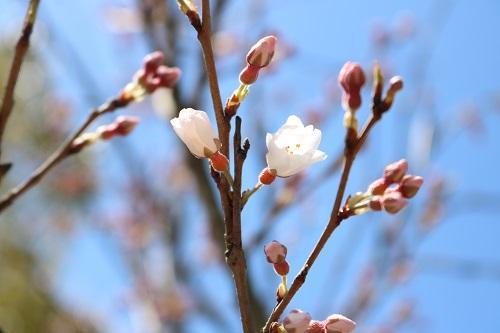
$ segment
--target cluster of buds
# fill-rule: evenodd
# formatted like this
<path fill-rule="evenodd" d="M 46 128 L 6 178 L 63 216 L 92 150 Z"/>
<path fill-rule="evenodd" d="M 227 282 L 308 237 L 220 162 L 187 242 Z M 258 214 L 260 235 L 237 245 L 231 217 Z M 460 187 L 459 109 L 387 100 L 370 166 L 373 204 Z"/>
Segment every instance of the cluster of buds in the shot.
<path fill-rule="evenodd" d="M 180 111 L 178 117 L 174 118 L 170 122 L 175 132 L 184 143 L 192 154 L 198 158 L 208 158 L 214 170 L 221 172 L 228 172 L 229 162 L 227 157 L 220 152 L 221 145 L 210 122 L 207 112 L 197 110 L 190 108 L 185 108 Z"/>
<path fill-rule="evenodd" d="M 246 57 L 247 65 L 241 72 L 239 76 L 240 84 L 238 88 L 233 93 L 226 103 L 225 111 L 228 116 L 233 116 L 248 93 L 250 84 L 256 83 L 260 70 L 268 66 L 271 62 L 274 55 L 277 39 L 275 36 L 270 35 L 261 39 L 251 48 Z"/>
<path fill-rule="evenodd" d="M 272 241 L 264 246 L 264 251 L 266 258 L 269 263 L 273 265 L 275 271 L 278 275 L 282 277 L 282 281 L 279 285 L 277 291 L 277 298 L 278 302 L 285 296 L 287 292 L 286 277 L 289 272 L 289 265 L 286 260 L 287 250 L 286 246 L 275 240 Z"/>
<path fill-rule="evenodd" d="M 353 196 L 349 197 L 343 211 L 350 214 L 359 215 L 370 210 L 375 211 L 381 211 L 382 209 L 391 214 L 396 214 L 408 204 L 408 199 L 413 198 L 417 193 L 423 183 L 423 177 L 407 174 L 408 168 L 408 162 L 403 159 L 386 166 L 383 177 L 372 182 L 365 193 L 359 192 Z"/>
<path fill-rule="evenodd" d="M 350 319 L 340 314 L 335 314 L 328 316 L 324 321 L 313 320 L 310 314 L 299 309 L 295 309 L 290 311 L 276 331 L 280 333 L 349 333 L 355 330 L 356 323 Z"/>
<path fill-rule="evenodd" d="M 98 127 L 95 132 L 88 132 L 84 133 L 74 140 L 70 148 L 70 153 L 76 153 L 80 151 L 85 147 L 90 145 L 94 143 L 99 139 L 104 140 L 108 140 L 116 136 L 125 136 L 132 132 L 132 131 L 139 122 L 139 118 L 130 116 L 118 116 L 113 123 L 105 125 Z"/>
<path fill-rule="evenodd" d="M 362 102 L 361 95 L 361 90 L 366 80 L 364 71 L 359 64 L 352 62 L 345 63 L 340 72 L 338 77 L 338 81 L 343 90 L 342 104 L 345 110 L 344 121 L 344 127 L 356 131 L 358 127 L 358 122 L 355 113 L 360 107 Z"/>
<path fill-rule="evenodd" d="M 176 67 L 169 67 L 164 64 L 164 56 L 162 52 L 157 51 L 147 55 L 144 59 L 142 68 L 137 71 L 134 76 L 132 82 L 126 85 L 121 93 L 120 98 L 123 102 L 128 103 L 132 101 L 141 101 L 146 95 L 151 94 L 160 88 L 173 88 L 180 77 L 181 73 L 180 69 Z"/>

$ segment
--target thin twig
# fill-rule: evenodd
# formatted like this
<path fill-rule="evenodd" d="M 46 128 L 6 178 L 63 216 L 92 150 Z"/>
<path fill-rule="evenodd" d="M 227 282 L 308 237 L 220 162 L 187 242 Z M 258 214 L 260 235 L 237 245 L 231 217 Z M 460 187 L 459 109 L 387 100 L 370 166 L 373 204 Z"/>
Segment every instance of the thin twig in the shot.
<path fill-rule="evenodd" d="M 243 330 L 246 333 L 255 332 L 252 323 L 250 307 L 250 300 L 248 290 L 248 285 L 246 260 L 242 245 L 241 220 L 241 215 L 242 199 L 241 195 L 242 179 L 242 172 L 243 164 L 250 146 L 247 139 L 242 148 L 241 143 L 241 118 L 236 116 L 236 122 L 233 145 L 234 145 L 234 180 L 232 200 L 232 218 L 233 226 L 232 233 L 228 239 L 227 250 L 226 256 L 228 265 L 232 271 L 235 282 Z"/>
<path fill-rule="evenodd" d="M 371 116 L 359 137 L 352 145 L 348 137 L 346 140 L 345 159 L 343 169 L 331 215 L 327 225 L 301 270 L 294 279 L 287 293 L 274 309 L 271 314 L 262 331 L 268 333 L 272 324 L 277 321 L 294 296 L 304 283 L 306 279 L 309 270 L 316 260 L 332 234 L 342 221 L 343 218 L 339 214 L 343 197 L 353 162 L 358 152 L 365 142 L 368 135 L 371 129 L 381 116 Z"/>
<path fill-rule="evenodd" d="M 29 47 L 30 38 L 36 18 L 37 13 L 40 0 L 31 0 L 27 9 L 22 30 L 21 35 L 16 45 L 14 57 L 11 66 L 0 109 L 0 157 L 1 155 L 1 144 L 3 140 L 6 124 L 13 108 L 14 104 L 14 94 L 20 71 L 26 54 Z"/>
<path fill-rule="evenodd" d="M 84 123 L 43 163 L 31 174 L 29 178 L 9 191 L 4 197 L 0 199 L 0 213 L 2 212 L 24 193 L 33 187 L 55 166 L 67 157 L 75 153 L 72 151 L 73 143 L 87 128 L 92 122 L 104 114 L 109 113 L 119 108 L 126 106 L 126 103 L 117 99 L 113 99 L 94 110 L 90 113 Z"/>

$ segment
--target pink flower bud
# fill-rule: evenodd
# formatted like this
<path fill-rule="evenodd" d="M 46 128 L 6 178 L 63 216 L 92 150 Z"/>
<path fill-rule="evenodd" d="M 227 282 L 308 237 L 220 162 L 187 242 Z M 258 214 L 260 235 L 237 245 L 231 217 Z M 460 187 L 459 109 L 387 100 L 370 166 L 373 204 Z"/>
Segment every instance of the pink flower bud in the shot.
<path fill-rule="evenodd" d="M 227 170 L 229 166 L 229 161 L 227 157 L 217 150 L 216 152 L 209 157 L 209 159 L 213 169 L 219 172 L 223 172 Z"/>
<path fill-rule="evenodd" d="M 100 139 L 104 140 L 108 140 L 117 135 L 124 136 L 128 135 L 134 128 L 139 122 L 139 117 L 123 116 L 119 116 L 113 123 L 106 125 L 101 126 L 97 128 L 97 132 Z"/>
<path fill-rule="evenodd" d="M 274 56 L 275 48 L 277 42 L 277 38 L 271 35 L 265 37 L 261 39 L 253 46 L 248 53 L 246 59 L 248 64 L 261 68 L 268 66 Z"/>
<path fill-rule="evenodd" d="M 408 162 L 404 159 L 402 159 L 398 161 L 390 164 L 385 167 L 384 172 L 384 177 L 387 184 L 397 183 L 400 182 L 403 177 L 406 173 L 408 169 Z"/>
<path fill-rule="evenodd" d="M 325 321 L 326 331 L 328 333 L 348 333 L 353 332 L 356 326 L 356 323 L 350 319 L 342 315 L 338 314 L 333 314 L 328 317 Z"/>
<path fill-rule="evenodd" d="M 115 133 L 117 135 L 125 136 L 129 134 L 135 127 L 139 122 L 141 120 L 137 117 L 127 116 L 119 116 L 115 121 L 116 126 Z"/>
<path fill-rule="evenodd" d="M 367 192 L 373 195 L 382 195 L 386 189 L 387 189 L 388 185 L 385 180 L 385 178 L 379 178 L 370 184 Z"/>
<path fill-rule="evenodd" d="M 391 191 L 387 192 L 382 196 L 382 203 L 383 207 L 387 212 L 391 214 L 395 214 L 397 213 L 407 205 L 407 200 L 403 197 L 401 193 L 397 191 Z"/>
<path fill-rule="evenodd" d="M 274 263 L 273 266 L 276 273 L 281 276 L 286 276 L 289 272 L 290 268 L 288 262 L 285 260 L 281 261 L 283 262 L 278 263 Z"/>
<path fill-rule="evenodd" d="M 326 331 L 326 329 L 325 322 L 321 321 L 313 320 L 309 323 L 309 326 L 305 333 L 325 333 Z"/>
<path fill-rule="evenodd" d="M 364 85 L 366 80 L 364 72 L 360 65 L 356 63 L 348 61 L 350 62 L 345 63 L 340 72 L 338 77 L 338 81 L 344 91 L 343 100 L 346 105 L 353 110 L 355 110 L 359 108 L 361 104 L 361 96 L 360 94 L 362 86 Z"/>
<path fill-rule="evenodd" d="M 260 173 L 259 178 L 259 180 L 261 184 L 268 185 L 270 184 L 275 180 L 276 176 L 276 172 L 268 168 L 266 168 Z"/>
<path fill-rule="evenodd" d="M 382 196 L 378 195 L 371 197 L 369 204 L 369 208 L 373 211 L 381 211 L 382 209 L 382 200 L 381 202 Z"/>
<path fill-rule="evenodd" d="M 143 61 L 143 65 L 146 73 L 149 74 L 156 72 L 157 68 L 164 63 L 164 56 L 162 52 L 160 51 L 155 51 L 145 56 Z"/>
<path fill-rule="evenodd" d="M 284 327 L 288 333 L 305 333 L 308 328 L 310 322 L 312 318 L 309 313 L 297 309 L 293 309 L 295 310 L 290 311 L 288 315 L 284 318 L 283 323 Z"/>
<path fill-rule="evenodd" d="M 422 177 L 418 176 L 409 175 L 405 175 L 402 180 L 399 186 L 399 190 L 405 198 L 411 198 L 415 196 L 422 185 L 424 181 Z"/>
<path fill-rule="evenodd" d="M 179 68 L 175 67 L 169 67 L 165 66 L 161 65 L 163 66 L 159 66 L 156 72 L 156 76 L 157 76 L 159 80 L 159 84 L 157 84 L 161 87 L 169 88 L 173 88 L 176 83 L 180 77 L 181 75 L 181 71 Z"/>
<path fill-rule="evenodd" d="M 264 252 L 269 263 L 278 264 L 284 262 L 286 258 L 287 253 L 287 249 L 286 246 L 275 240 L 272 241 L 264 246 Z"/>
<path fill-rule="evenodd" d="M 97 132 L 99 135 L 100 139 L 104 140 L 108 140 L 112 138 L 116 134 L 117 124 L 115 123 L 110 124 L 97 127 Z"/>
<path fill-rule="evenodd" d="M 260 68 L 252 65 L 248 64 L 242 71 L 240 74 L 239 79 L 242 84 L 244 84 L 248 85 L 252 84 L 257 80 L 259 73 Z"/>

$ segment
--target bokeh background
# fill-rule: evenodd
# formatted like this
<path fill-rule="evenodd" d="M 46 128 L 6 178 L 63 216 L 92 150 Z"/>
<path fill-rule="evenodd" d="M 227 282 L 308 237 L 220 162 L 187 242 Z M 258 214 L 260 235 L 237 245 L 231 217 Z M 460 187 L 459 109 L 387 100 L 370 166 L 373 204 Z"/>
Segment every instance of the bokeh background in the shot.
<path fill-rule="evenodd" d="M 277 60 L 253 87 L 239 113 L 243 119 L 243 133 L 253 144 L 245 167 L 244 187 L 252 187 L 265 163 L 265 132 L 273 132 L 293 113 L 324 131 L 321 147 L 330 157 L 302 175 L 276 182 L 255 194 L 243 215 L 244 243 L 247 249 L 256 323 L 260 326 L 273 307 L 278 279 L 262 254 L 262 244 L 276 238 L 287 245 L 292 277 L 298 271 L 328 220 L 339 176 L 337 158 L 343 145 L 342 113 L 336 75 L 344 62 L 351 60 L 361 63 L 369 75 L 374 61 L 380 62 L 387 78 L 398 73 L 405 79 L 405 89 L 399 94 L 393 109 L 373 131 L 366 148 L 357 158 L 347 192 L 363 191 L 370 182 L 381 175 L 384 165 L 401 158 L 408 158 L 411 172 L 426 177 L 425 186 L 406 210 L 395 216 L 371 213 L 346 221 L 335 233 L 290 308 L 301 308 L 320 320 L 332 313 L 342 313 L 358 321 L 358 332 L 500 332 L 499 176 L 500 56 L 500 2 L 495 0 L 321 1 L 213 0 L 215 49 L 223 98 L 227 98 L 236 87 L 247 49 L 262 36 L 272 33 L 279 37 Z M 70 1 L 42 0 L 29 54 L 21 73 L 14 112 L 8 127 L 4 156 L 15 165 L 0 189 L 4 192 L 27 177 L 94 108 L 116 94 L 130 79 L 146 53 L 160 48 L 167 56 L 167 64 L 180 66 L 184 74 L 176 91 L 163 90 L 119 113 L 139 116 L 142 122 L 130 136 L 97 144 L 59 165 L 41 184 L 20 199 L 0 218 L 0 326 L 7 332 L 119 332 L 142 333 L 171 332 L 240 332 L 232 281 L 223 263 L 222 226 L 217 196 L 205 162 L 193 158 L 174 135 L 168 122 L 183 106 L 203 109 L 213 115 L 195 33 L 172 0 L 102 0 Z M 0 0 L 0 84 L 4 85 L 28 1 Z M 370 88 L 366 88 L 360 118 L 368 116 Z M 97 125 L 111 122 L 114 116 L 101 119 Z"/>

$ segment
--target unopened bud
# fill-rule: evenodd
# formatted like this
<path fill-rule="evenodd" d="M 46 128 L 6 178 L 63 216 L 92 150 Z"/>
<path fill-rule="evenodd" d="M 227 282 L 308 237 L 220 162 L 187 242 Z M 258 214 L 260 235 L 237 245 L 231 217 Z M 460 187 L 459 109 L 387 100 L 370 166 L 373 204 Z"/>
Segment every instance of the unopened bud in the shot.
<path fill-rule="evenodd" d="M 114 122 L 108 125 L 101 126 L 97 128 L 97 133 L 100 139 L 104 140 L 108 140 L 117 135 L 124 136 L 128 135 L 135 127 L 139 122 L 139 117 L 123 116 L 119 116 Z"/>
<path fill-rule="evenodd" d="M 276 171 L 268 168 L 266 168 L 260 173 L 259 178 L 259 182 L 265 185 L 269 185 L 270 184 L 275 180 L 276 176 Z"/>
<path fill-rule="evenodd" d="M 419 190 L 423 183 L 423 178 L 419 176 L 407 175 L 405 175 L 402 180 L 399 186 L 399 189 L 402 195 L 406 198 L 411 198 L 415 196 Z"/>
<path fill-rule="evenodd" d="M 265 37 L 261 39 L 255 44 L 252 47 L 248 53 L 246 59 L 248 64 L 254 66 L 258 68 L 262 68 L 268 66 L 274 56 L 277 39 L 275 36 L 270 35 Z"/>
<path fill-rule="evenodd" d="M 383 91 L 384 83 L 384 78 L 380 66 L 377 62 L 374 66 L 373 71 L 374 80 L 373 87 L 373 101 L 375 105 L 379 104 L 381 101 Z"/>
<path fill-rule="evenodd" d="M 381 211 L 382 209 L 382 201 L 381 203 L 382 196 L 378 195 L 374 195 L 370 200 L 368 205 L 371 210 L 374 211 Z"/>
<path fill-rule="evenodd" d="M 305 333 L 325 333 L 326 331 L 326 329 L 325 322 L 321 321 L 313 320 L 309 323 L 309 325 Z"/>
<path fill-rule="evenodd" d="M 400 192 L 396 191 L 388 191 L 390 192 L 384 194 L 382 198 L 382 204 L 385 211 L 391 214 L 395 214 L 399 212 L 401 210 L 407 205 L 407 201 Z"/>
<path fill-rule="evenodd" d="M 384 111 L 388 110 L 392 105 L 396 94 L 399 91 L 403 88 L 403 81 L 401 77 L 400 76 L 396 76 L 392 78 L 391 78 L 389 87 L 385 98 L 384 99 L 384 103 L 383 107 Z"/>
<path fill-rule="evenodd" d="M 376 180 L 369 185 L 367 192 L 373 195 L 382 195 L 387 188 L 388 186 L 385 180 L 385 178 L 380 178 Z"/>
<path fill-rule="evenodd" d="M 254 83 L 257 79 L 259 74 L 260 68 L 256 66 L 249 64 L 242 70 L 242 71 L 239 76 L 239 79 L 242 84 L 249 85 Z"/>
<path fill-rule="evenodd" d="M 400 182 L 403 177 L 406 173 L 408 169 L 408 162 L 404 159 L 400 159 L 402 160 L 397 161 L 386 166 L 384 170 L 384 178 L 387 184 L 391 184 Z"/>
<path fill-rule="evenodd" d="M 343 99 L 345 106 L 352 110 L 357 110 L 361 105 L 361 96 L 360 94 L 362 86 L 365 84 L 365 75 L 363 70 L 359 64 L 350 61 L 345 63 L 340 72 L 338 77 L 338 81 L 344 91 Z"/>
<path fill-rule="evenodd" d="M 164 56 L 162 52 L 160 51 L 155 51 L 145 56 L 143 61 L 143 65 L 146 73 L 149 74 L 156 72 L 157 68 L 162 65 L 163 65 L 164 61 Z"/>
<path fill-rule="evenodd" d="M 179 68 L 175 67 L 168 67 L 163 65 L 158 67 L 156 74 L 159 80 L 159 82 L 158 86 L 160 87 L 169 88 L 173 88 L 180 77 L 181 75 L 181 71 Z"/>
<path fill-rule="evenodd" d="M 223 172 L 227 170 L 229 166 L 229 161 L 227 157 L 219 151 L 217 151 L 209 157 L 210 162 L 213 169 L 219 172 Z"/>
<path fill-rule="evenodd" d="M 285 260 L 281 261 L 283 262 L 278 263 L 274 263 L 273 266 L 276 273 L 281 276 L 286 276 L 289 272 L 290 268 L 288 262 Z"/>
<path fill-rule="evenodd" d="M 266 258 L 269 263 L 278 264 L 284 262 L 286 258 L 287 252 L 287 250 L 286 246 L 275 240 L 274 240 L 264 246 L 264 252 L 266 256 Z"/>
<path fill-rule="evenodd" d="M 333 314 L 328 317 L 325 321 L 326 331 L 328 333 L 348 333 L 353 332 L 356 326 L 356 323 L 350 319 L 342 315 L 338 314 Z"/>
<path fill-rule="evenodd" d="M 118 135 L 125 136 L 129 134 L 135 127 L 139 122 L 141 120 L 137 117 L 127 116 L 120 116 L 115 120 L 116 126 L 117 124 L 116 133 Z"/>
<path fill-rule="evenodd" d="M 283 325 L 288 333 L 304 333 L 307 329 L 312 318 L 309 313 L 297 309 L 293 309 L 295 310 L 290 311 L 283 321 Z"/>

